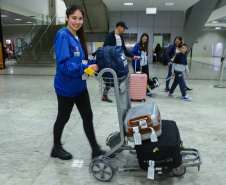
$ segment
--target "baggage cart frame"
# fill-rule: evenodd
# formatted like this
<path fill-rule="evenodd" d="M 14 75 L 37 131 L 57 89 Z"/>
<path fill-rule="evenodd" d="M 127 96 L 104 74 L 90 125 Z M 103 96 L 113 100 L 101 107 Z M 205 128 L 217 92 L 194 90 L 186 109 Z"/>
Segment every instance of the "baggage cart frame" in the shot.
<path fill-rule="evenodd" d="M 117 158 L 124 164 L 122 168 L 118 168 L 116 164 L 108 157 L 114 153 L 118 153 L 124 150 L 128 150 L 130 154 L 135 154 L 136 156 L 136 151 L 133 147 L 128 145 L 128 141 L 124 133 L 124 119 L 128 110 L 131 108 L 131 101 L 129 91 L 129 75 L 119 79 L 113 69 L 105 68 L 99 72 L 96 78 L 100 83 L 99 84 L 100 93 L 102 93 L 105 88 L 106 84 L 106 80 L 103 74 L 107 72 L 112 74 L 113 78 L 109 79 L 108 77 L 108 82 L 113 83 L 108 86 L 112 89 L 107 92 L 115 95 L 116 99 L 119 127 L 119 132 L 115 132 L 110 135 L 107 139 L 106 144 L 111 148 L 106 154 L 97 157 L 92 160 L 89 166 L 89 172 L 92 173 L 95 178 L 100 181 L 105 182 L 111 180 L 114 175 L 116 171 L 140 170 L 140 167 L 136 164 L 129 164 L 127 159 Z M 176 176 L 181 176 L 185 174 L 187 167 L 193 167 L 197 166 L 199 172 L 202 161 L 201 156 L 198 150 L 194 148 L 186 148 L 181 145 L 182 163 L 180 166 L 171 170 L 172 174 Z M 167 162 L 164 160 L 162 161 L 155 161 L 155 163 L 162 163 Z M 159 171 L 155 171 L 155 173 L 159 173 Z M 171 160 L 170 158 L 165 160 Z"/>

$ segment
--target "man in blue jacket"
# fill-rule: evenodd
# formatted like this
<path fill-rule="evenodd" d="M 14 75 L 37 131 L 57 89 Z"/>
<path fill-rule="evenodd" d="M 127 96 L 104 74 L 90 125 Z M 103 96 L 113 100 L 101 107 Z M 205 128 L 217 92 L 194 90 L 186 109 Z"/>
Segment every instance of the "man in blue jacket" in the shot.
<path fill-rule="evenodd" d="M 137 59 L 139 59 L 139 56 L 135 56 L 130 52 L 127 49 L 124 42 L 123 36 L 121 35 L 125 30 L 129 28 L 125 25 L 125 22 L 121 21 L 117 23 L 116 26 L 115 30 L 111 32 L 107 35 L 105 39 L 103 47 L 104 46 L 120 46 L 122 47 L 124 51 L 126 56 L 129 57 L 130 57 L 136 60 Z M 102 101 L 111 102 L 113 102 L 107 96 L 107 94 L 109 90 L 109 88 L 105 89 L 102 99 Z"/>

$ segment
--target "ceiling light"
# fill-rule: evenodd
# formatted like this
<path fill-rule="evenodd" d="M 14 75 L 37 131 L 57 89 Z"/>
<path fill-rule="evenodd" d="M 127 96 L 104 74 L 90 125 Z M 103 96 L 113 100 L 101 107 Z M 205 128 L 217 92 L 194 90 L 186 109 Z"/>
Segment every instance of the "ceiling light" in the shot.
<path fill-rule="evenodd" d="M 124 3 L 124 6 L 133 6 L 133 3 Z"/>
<path fill-rule="evenodd" d="M 28 23 L 34 23 L 32 22 L 25 22 Z"/>
<path fill-rule="evenodd" d="M 8 17 L 5 15 L 1 15 L 1 17 Z"/>
<path fill-rule="evenodd" d="M 172 6 L 176 3 L 166 3 L 163 5 L 168 6 Z"/>
<path fill-rule="evenodd" d="M 215 27 L 215 29 L 221 29 L 221 27 Z"/>
<path fill-rule="evenodd" d="M 212 21 L 212 23 L 218 23 L 218 21 Z"/>
<path fill-rule="evenodd" d="M 17 19 L 19 18 L 15 19 L 13 19 L 18 21 L 21 20 L 23 19 Z"/>
<path fill-rule="evenodd" d="M 157 8 L 146 8 L 146 14 L 156 14 L 157 10 Z"/>

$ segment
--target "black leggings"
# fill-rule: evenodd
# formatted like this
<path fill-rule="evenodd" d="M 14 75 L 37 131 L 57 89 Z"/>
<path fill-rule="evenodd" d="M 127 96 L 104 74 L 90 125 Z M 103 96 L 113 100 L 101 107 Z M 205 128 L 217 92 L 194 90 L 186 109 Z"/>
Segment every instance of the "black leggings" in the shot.
<path fill-rule="evenodd" d="M 76 97 L 67 97 L 57 94 L 58 104 L 58 113 L 56 121 L 54 127 L 54 145 L 58 145 L 61 144 L 61 138 L 64 127 L 68 121 L 70 117 L 71 112 L 73 108 L 74 104 L 76 104 L 78 110 L 81 116 L 82 117 L 84 130 L 87 137 L 92 148 L 97 146 L 97 144 L 94 132 L 93 123 L 93 115 L 91 107 L 90 102 L 88 91 L 89 90 L 85 90 L 82 94 Z"/>

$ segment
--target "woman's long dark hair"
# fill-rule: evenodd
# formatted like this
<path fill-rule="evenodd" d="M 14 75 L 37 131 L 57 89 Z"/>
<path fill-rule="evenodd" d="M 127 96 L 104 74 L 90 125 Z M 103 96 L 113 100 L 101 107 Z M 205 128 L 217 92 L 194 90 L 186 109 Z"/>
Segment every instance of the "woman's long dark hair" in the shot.
<path fill-rule="evenodd" d="M 83 49 L 85 55 L 85 59 L 88 60 L 88 53 L 87 49 L 86 38 L 83 25 L 82 25 L 80 29 L 76 32 L 79 38 L 80 38 L 80 42 Z M 74 4 L 72 4 L 68 6 L 66 11 L 66 15 L 69 20 L 69 15 L 73 14 L 74 12 L 78 10 L 82 13 L 82 14 L 84 18 L 84 12 L 81 6 Z M 68 24 L 68 23 L 66 20 L 66 28 Z"/>
<path fill-rule="evenodd" d="M 176 36 L 174 40 L 173 46 L 174 44 L 175 46 L 175 43 L 176 39 L 180 40 L 181 43 L 179 45 L 182 43 L 182 37 L 180 36 Z"/>
<path fill-rule="evenodd" d="M 144 51 L 148 53 L 148 47 L 149 41 L 149 37 L 147 33 L 143 33 L 140 39 L 138 50 L 140 51 Z M 147 42 L 144 44 L 142 43 L 142 39 L 145 35 L 147 38 Z"/>

